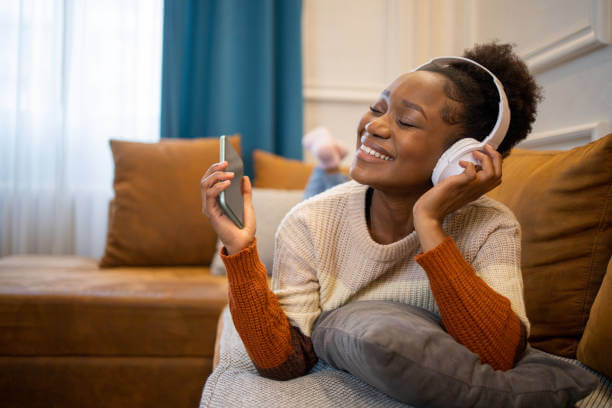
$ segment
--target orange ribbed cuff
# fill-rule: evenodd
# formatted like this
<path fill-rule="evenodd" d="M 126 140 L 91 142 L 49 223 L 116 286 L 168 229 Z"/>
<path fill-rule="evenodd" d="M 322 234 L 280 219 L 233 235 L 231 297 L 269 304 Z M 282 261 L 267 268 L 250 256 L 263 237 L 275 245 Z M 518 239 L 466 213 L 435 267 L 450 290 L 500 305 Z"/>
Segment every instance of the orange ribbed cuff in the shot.
<path fill-rule="evenodd" d="M 474 269 L 464 258 L 451 236 L 447 236 L 438 246 L 430 250 L 415 256 L 415 261 L 420 264 L 430 278 L 448 280 L 451 276 L 471 274 L 476 276 Z"/>
<path fill-rule="evenodd" d="M 246 283 L 252 283 L 254 279 L 259 280 L 263 279 L 267 281 L 266 268 L 260 260 L 258 255 L 256 237 L 251 244 L 236 254 L 228 255 L 225 246 L 220 250 L 220 256 L 225 265 L 229 284 L 232 285 L 240 285 Z"/>
<path fill-rule="evenodd" d="M 287 319 L 273 292 L 269 289 L 265 267 L 259 259 L 255 240 L 247 247 L 234 255 L 227 255 L 225 247 L 219 252 L 226 267 L 229 286 L 229 306 L 233 321 L 249 355 L 258 370 L 269 371 L 282 366 L 293 352 L 291 330 Z"/>
<path fill-rule="evenodd" d="M 456 340 L 478 355 L 483 363 L 489 363 L 493 368 L 505 370 L 512 368 L 521 336 L 520 320 L 512 310 L 508 299 L 495 291 L 475 273 L 474 269 L 464 258 L 451 237 L 447 236 L 437 247 L 414 257 L 426 272 L 430 282 L 430 286 L 446 329 Z"/>

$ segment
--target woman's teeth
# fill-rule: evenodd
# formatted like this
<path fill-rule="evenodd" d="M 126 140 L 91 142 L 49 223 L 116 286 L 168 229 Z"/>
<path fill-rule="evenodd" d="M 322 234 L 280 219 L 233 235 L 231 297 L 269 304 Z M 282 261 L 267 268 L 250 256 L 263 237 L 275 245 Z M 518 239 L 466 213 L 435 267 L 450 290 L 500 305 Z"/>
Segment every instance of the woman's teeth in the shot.
<path fill-rule="evenodd" d="M 367 153 L 372 156 L 385 160 L 390 161 L 391 159 L 390 157 L 380 153 L 362 144 L 359 149 Z"/>

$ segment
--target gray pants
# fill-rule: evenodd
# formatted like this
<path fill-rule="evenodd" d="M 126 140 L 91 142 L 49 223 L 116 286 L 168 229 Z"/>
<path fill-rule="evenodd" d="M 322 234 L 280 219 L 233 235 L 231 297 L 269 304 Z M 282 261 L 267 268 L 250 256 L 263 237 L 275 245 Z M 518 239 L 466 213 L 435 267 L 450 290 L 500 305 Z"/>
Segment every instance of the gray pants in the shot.
<path fill-rule="evenodd" d="M 322 167 L 315 167 L 308 181 L 308 183 L 305 189 L 304 199 L 309 198 L 326 190 L 339 184 L 341 184 L 349 180 L 349 177 L 343 173 L 327 173 Z"/>

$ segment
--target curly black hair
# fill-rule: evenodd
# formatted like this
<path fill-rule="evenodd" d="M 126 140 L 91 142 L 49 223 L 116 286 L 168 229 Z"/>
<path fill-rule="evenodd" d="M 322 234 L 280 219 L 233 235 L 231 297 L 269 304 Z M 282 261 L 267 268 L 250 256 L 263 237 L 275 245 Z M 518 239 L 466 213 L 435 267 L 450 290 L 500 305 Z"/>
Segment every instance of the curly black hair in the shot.
<path fill-rule="evenodd" d="M 450 100 L 458 103 L 446 103 L 439 114 L 446 123 L 459 126 L 459 134 L 455 134 L 448 142 L 448 148 L 458 139 L 469 137 L 481 141 L 489 134 L 495 124 L 498 113 L 498 105 L 499 97 L 492 78 L 484 71 L 473 64 L 457 62 L 445 66 L 435 65 L 423 69 L 425 70 L 440 73 L 448 79 L 444 89 L 445 93 Z M 505 158 L 513 147 L 530 133 L 536 115 L 537 103 L 542 100 L 542 92 L 523 61 L 513 51 L 513 44 L 483 43 L 464 51 L 463 56 L 479 63 L 491 71 L 502 83 L 506 94 L 511 112 L 511 119 L 508 131 L 503 141 L 497 149 Z"/>

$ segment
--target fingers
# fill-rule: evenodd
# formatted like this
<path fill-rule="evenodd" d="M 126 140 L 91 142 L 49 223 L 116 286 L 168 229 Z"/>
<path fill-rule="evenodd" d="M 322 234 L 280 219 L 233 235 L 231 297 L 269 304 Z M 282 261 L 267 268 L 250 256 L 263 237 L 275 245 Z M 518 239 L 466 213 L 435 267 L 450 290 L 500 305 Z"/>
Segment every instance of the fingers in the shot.
<path fill-rule="evenodd" d="M 222 161 L 224 162 L 215 163 L 209 167 L 202 178 L 202 180 L 203 180 L 210 175 L 216 171 L 221 171 L 226 169 L 228 165 L 228 161 Z"/>
<path fill-rule="evenodd" d="M 224 180 L 214 184 L 212 187 L 205 190 L 204 204 L 203 207 L 203 213 L 208 216 L 212 214 L 220 215 L 222 211 L 216 211 L 218 205 L 217 203 L 217 199 L 222 191 L 223 191 L 229 187 L 231 182 L 230 180 Z"/>
<path fill-rule="evenodd" d="M 500 153 L 487 144 L 484 152 L 478 151 L 473 152 L 473 156 L 481 162 L 482 166 L 482 172 L 479 172 L 479 178 L 484 182 L 490 182 L 493 184 L 498 185 L 501 181 L 501 175 L 502 171 L 501 168 L 502 158 Z"/>
<path fill-rule="evenodd" d="M 475 151 L 471 154 L 480 162 L 482 170 L 479 175 L 483 181 L 487 181 L 495 176 L 493 165 L 490 157 L 486 154 L 480 151 Z"/>
<path fill-rule="evenodd" d="M 214 184 L 220 180 L 232 179 L 234 173 L 227 173 L 223 172 L 227 167 L 228 163 L 225 161 L 224 162 L 216 163 L 210 166 L 205 173 L 200 182 L 202 194 L 204 200 L 204 195 Z"/>
<path fill-rule="evenodd" d="M 219 182 L 215 184 L 211 188 L 207 190 L 207 200 L 216 200 L 220 193 L 230 186 L 231 181 L 229 180 L 225 180 Z"/>
<path fill-rule="evenodd" d="M 210 174 L 206 176 L 201 179 L 201 187 L 204 191 L 210 188 L 218 182 L 227 180 L 231 180 L 234 176 L 234 173 L 232 172 L 215 171 Z"/>
<path fill-rule="evenodd" d="M 467 178 L 471 180 L 472 179 L 476 176 L 476 167 L 473 162 L 462 160 L 460 160 L 458 164 L 466 170 L 460 174 L 462 174 L 468 177 Z"/>
<path fill-rule="evenodd" d="M 477 178 L 476 174 L 477 172 L 475 165 L 471 162 L 467 161 L 459 161 L 459 165 L 466 170 L 460 174 L 456 176 L 458 184 L 455 185 L 455 188 L 462 189 L 466 188 L 469 185 L 474 182 Z"/>
<path fill-rule="evenodd" d="M 234 173 L 221 171 L 227 167 L 227 162 L 214 163 L 206 172 L 201 181 L 202 203 L 202 212 L 209 217 L 216 207 L 216 200 L 221 191 L 225 190 L 230 184 L 230 180 L 234 178 Z"/>
<path fill-rule="evenodd" d="M 423 196 L 429 195 L 429 202 L 436 202 L 438 199 L 437 210 L 433 204 L 429 204 L 431 208 L 429 211 L 433 214 L 445 214 L 470 202 L 480 197 L 497 186 L 501 183 L 501 165 L 502 159 L 501 155 L 490 146 L 486 145 L 483 152 L 473 152 L 473 157 L 479 161 L 481 165 L 477 165 L 471 161 L 459 161 L 459 165 L 465 169 L 462 173 L 449 177 L 439 184 L 435 186 Z M 436 197 L 444 197 L 441 199 Z M 442 202 L 446 204 L 439 204 Z"/>
<path fill-rule="evenodd" d="M 204 179 L 201 183 L 201 189 L 203 196 L 203 204 L 205 213 L 206 215 L 207 209 L 213 208 L 216 203 L 216 199 L 222 191 L 230 185 L 230 180 L 234 177 L 234 173 L 216 172 Z"/>

